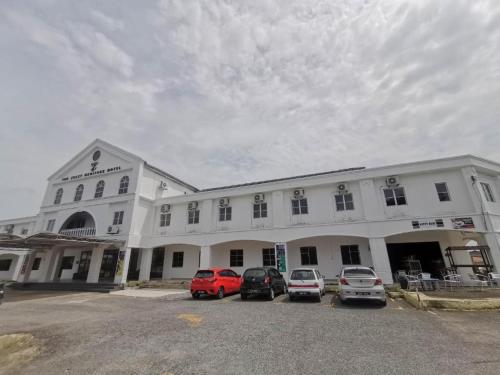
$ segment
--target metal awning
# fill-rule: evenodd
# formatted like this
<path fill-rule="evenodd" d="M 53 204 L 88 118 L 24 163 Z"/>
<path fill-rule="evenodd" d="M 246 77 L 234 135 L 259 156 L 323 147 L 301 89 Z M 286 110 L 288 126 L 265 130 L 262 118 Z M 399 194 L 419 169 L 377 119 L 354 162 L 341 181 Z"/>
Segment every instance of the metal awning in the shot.
<path fill-rule="evenodd" d="M 445 249 L 445 254 L 449 260 L 450 266 L 456 273 L 459 268 L 471 268 L 476 266 L 483 267 L 488 271 L 486 272 L 491 272 L 493 267 L 488 253 L 490 248 L 487 246 L 453 246 Z M 471 264 L 456 264 L 453 255 L 453 251 L 479 251 L 483 261 L 483 265 Z"/>
<path fill-rule="evenodd" d="M 120 246 L 125 242 L 121 240 L 104 239 L 93 237 L 82 237 L 70 236 L 46 232 L 42 232 L 25 237 L 9 234 L 0 234 L 0 249 L 4 248 L 29 250 L 50 248 L 54 246 L 69 246 L 95 245 L 101 245 Z"/>

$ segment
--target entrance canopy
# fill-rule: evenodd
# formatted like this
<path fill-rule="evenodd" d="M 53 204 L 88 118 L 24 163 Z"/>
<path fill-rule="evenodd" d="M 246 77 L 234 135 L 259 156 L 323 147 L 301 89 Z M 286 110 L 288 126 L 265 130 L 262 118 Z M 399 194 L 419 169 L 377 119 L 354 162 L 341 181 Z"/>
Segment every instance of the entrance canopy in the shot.
<path fill-rule="evenodd" d="M 123 241 L 108 239 L 101 239 L 93 237 L 80 237 L 64 235 L 46 232 L 42 232 L 26 237 L 8 234 L 0 234 L 0 249 L 4 248 L 30 250 L 38 250 L 51 248 L 55 246 L 63 246 L 68 248 L 73 247 L 80 247 L 83 245 L 113 245 L 118 247 L 125 242 Z"/>
<path fill-rule="evenodd" d="M 488 257 L 489 247 L 487 246 L 455 246 L 446 248 L 445 253 L 449 261 L 451 267 L 456 273 L 459 268 L 472 268 L 476 266 L 484 267 L 486 270 L 486 272 L 491 272 L 493 267 L 492 266 L 489 256 Z M 479 252 L 483 262 L 484 263 L 479 265 L 477 264 L 456 264 L 452 253 L 458 251 L 465 251 L 469 252 L 473 251 L 477 251 Z"/>

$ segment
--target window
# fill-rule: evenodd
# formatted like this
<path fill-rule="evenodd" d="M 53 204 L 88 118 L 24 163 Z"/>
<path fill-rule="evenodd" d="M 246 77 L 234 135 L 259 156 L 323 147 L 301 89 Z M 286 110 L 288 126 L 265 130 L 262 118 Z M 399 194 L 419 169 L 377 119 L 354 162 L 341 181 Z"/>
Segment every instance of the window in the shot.
<path fill-rule="evenodd" d="M 302 247 L 300 248 L 301 260 L 301 265 L 316 265 L 318 264 L 317 257 L 317 252 L 316 247 Z"/>
<path fill-rule="evenodd" d="M 445 201 L 449 201 L 451 200 L 450 197 L 446 183 L 435 183 L 436 190 L 438 195 L 439 201 L 443 202 Z"/>
<path fill-rule="evenodd" d="M 74 258 L 76 257 L 72 256 L 65 256 L 62 258 L 61 265 L 61 269 L 71 269 L 73 268 Z"/>
<path fill-rule="evenodd" d="M 243 267 L 243 250 L 241 249 L 237 249 L 239 250 L 230 250 L 230 267 Z"/>
<path fill-rule="evenodd" d="M 0 271 L 9 271 L 12 261 L 12 259 L 4 259 L 0 260 Z"/>
<path fill-rule="evenodd" d="M 54 228 L 55 223 L 55 219 L 50 219 L 49 221 L 48 219 L 46 230 L 48 232 L 52 232 Z"/>
<path fill-rule="evenodd" d="M 63 189 L 61 188 L 59 188 L 56 193 L 54 201 L 54 204 L 60 204 L 62 199 L 63 193 Z"/>
<path fill-rule="evenodd" d="M 82 199 L 84 188 L 83 184 L 79 184 L 81 185 L 78 185 L 75 192 L 74 201 L 80 201 Z"/>
<path fill-rule="evenodd" d="M 489 202 L 495 202 L 494 196 L 490 186 L 488 183 L 481 182 L 480 184 L 481 186 L 486 199 Z"/>
<path fill-rule="evenodd" d="M 307 199 L 305 198 L 301 198 L 299 199 L 292 199 L 292 214 L 295 215 L 304 214 L 308 214 L 308 208 Z"/>
<path fill-rule="evenodd" d="M 232 207 L 219 207 L 219 221 L 231 221 Z"/>
<path fill-rule="evenodd" d="M 121 225 L 123 222 L 124 211 L 116 211 L 115 213 L 114 211 L 113 225 Z"/>
<path fill-rule="evenodd" d="M 263 202 L 265 203 L 261 203 L 255 204 L 253 206 L 253 217 L 256 218 L 266 218 L 267 216 L 267 203 Z"/>
<path fill-rule="evenodd" d="M 198 224 L 199 222 L 199 218 L 200 210 L 189 210 L 188 213 L 188 224 Z"/>
<path fill-rule="evenodd" d="M 274 267 L 276 266 L 275 253 L 275 249 L 273 248 L 266 248 L 262 250 L 263 258 L 263 266 L 270 266 Z"/>
<path fill-rule="evenodd" d="M 407 205 L 406 201 L 405 192 L 403 187 L 399 187 L 395 188 L 390 188 L 384 189 L 384 196 L 386 201 L 386 205 L 388 206 L 403 205 Z"/>
<path fill-rule="evenodd" d="M 171 213 L 161 213 L 160 216 L 160 227 L 163 227 L 170 226 L 171 217 Z"/>
<path fill-rule="evenodd" d="M 335 195 L 336 211 L 354 210 L 353 197 L 351 193 L 347 193 L 349 194 L 341 194 Z"/>
<path fill-rule="evenodd" d="M 123 176 L 120 181 L 119 189 L 118 194 L 124 194 L 128 192 L 129 181 L 129 177 L 127 176 Z"/>
<path fill-rule="evenodd" d="M 342 261 L 343 265 L 360 265 L 361 263 L 360 258 L 360 254 L 358 245 L 342 245 L 341 248 Z"/>
<path fill-rule="evenodd" d="M 94 198 L 101 198 L 103 195 L 105 184 L 106 183 L 102 180 L 101 180 L 97 183 L 96 188 Z"/>
<path fill-rule="evenodd" d="M 35 258 L 35 259 L 33 263 L 32 270 L 34 271 L 39 270 L 41 261 L 41 259 L 42 258 L 39 257 Z"/>
<path fill-rule="evenodd" d="M 182 268 L 183 266 L 183 260 L 184 252 L 173 252 L 172 264 L 172 268 Z"/>

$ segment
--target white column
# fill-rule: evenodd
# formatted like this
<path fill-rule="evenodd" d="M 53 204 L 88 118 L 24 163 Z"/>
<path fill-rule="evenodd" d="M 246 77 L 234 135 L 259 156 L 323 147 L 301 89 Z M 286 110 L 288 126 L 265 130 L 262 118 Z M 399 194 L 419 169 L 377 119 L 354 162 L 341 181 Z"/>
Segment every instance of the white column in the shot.
<path fill-rule="evenodd" d="M 60 249 L 54 248 L 48 250 L 44 259 L 43 263 L 43 268 L 40 273 L 42 275 L 39 279 L 40 282 L 49 282 L 53 281 L 52 277 L 54 273 L 54 270 L 56 267 L 60 252 Z"/>
<path fill-rule="evenodd" d="M 375 271 L 382 279 L 383 283 L 387 285 L 392 285 L 393 283 L 392 273 L 386 244 L 384 238 L 370 238 L 369 243 L 372 259 Z"/>
<path fill-rule="evenodd" d="M 100 246 L 97 246 L 92 249 L 91 262 L 90 260 L 89 270 L 86 282 L 89 283 L 97 283 L 99 280 L 99 275 L 103 256 L 104 250 L 104 248 Z"/>
<path fill-rule="evenodd" d="M 148 248 L 146 249 L 142 249 L 140 250 L 141 254 L 140 271 L 139 276 L 139 281 L 146 281 L 150 280 L 150 277 L 152 261 L 153 250 L 152 248 Z"/>
<path fill-rule="evenodd" d="M 273 227 L 277 227 L 277 228 L 285 226 L 285 214 L 285 210 L 290 208 L 284 206 L 284 199 L 282 191 L 273 191 L 272 194 L 272 205 L 268 205 L 268 211 L 272 210 L 271 216 L 273 223 Z M 268 214 L 269 216 L 269 211 Z"/>
<path fill-rule="evenodd" d="M 26 258 L 30 256 L 28 255 L 18 255 L 16 264 L 15 264 L 13 273 L 11 279 L 15 281 L 16 281 L 19 279 L 21 270 L 22 270 L 22 266 L 25 261 Z"/>
<path fill-rule="evenodd" d="M 210 246 L 201 246 L 200 249 L 200 268 L 203 269 L 210 268 L 212 264 L 212 250 Z"/>
<path fill-rule="evenodd" d="M 493 263 L 495 270 L 496 273 L 500 272 L 500 234 L 496 233 L 485 233 L 484 236 L 486 243 L 490 249 L 489 253 L 492 264 Z"/>
<path fill-rule="evenodd" d="M 114 282 L 117 284 L 126 284 L 127 280 L 129 266 L 131 253 L 132 248 L 127 247 L 119 252 L 119 257 L 118 261 L 119 263 L 117 268 L 117 272 L 115 276 Z M 121 261 L 121 266 L 120 264 Z"/>

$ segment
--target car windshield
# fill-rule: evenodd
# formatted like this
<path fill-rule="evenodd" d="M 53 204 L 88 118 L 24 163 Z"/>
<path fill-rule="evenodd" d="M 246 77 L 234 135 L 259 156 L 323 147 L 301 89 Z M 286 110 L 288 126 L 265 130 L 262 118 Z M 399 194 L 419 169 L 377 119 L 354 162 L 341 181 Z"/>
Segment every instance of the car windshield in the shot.
<path fill-rule="evenodd" d="M 311 270 L 294 270 L 291 275 L 291 279 L 294 280 L 315 280 L 314 272 Z"/>
<path fill-rule="evenodd" d="M 375 277 L 374 273 L 371 269 L 367 269 L 357 268 L 355 269 L 348 269 L 344 270 L 344 277 L 367 277 L 365 276 L 371 277 Z"/>
<path fill-rule="evenodd" d="M 214 272 L 209 270 L 201 270 L 196 273 L 195 278 L 212 278 L 214 276 Z"/>
<path fill-rule="evenodd" d="M 250 269 L 246 271 L 245 270 L 244 276 L 247 277 L 264 277 L 266 273 L 265 272 L 264 270 L 260 269 Z"/>

